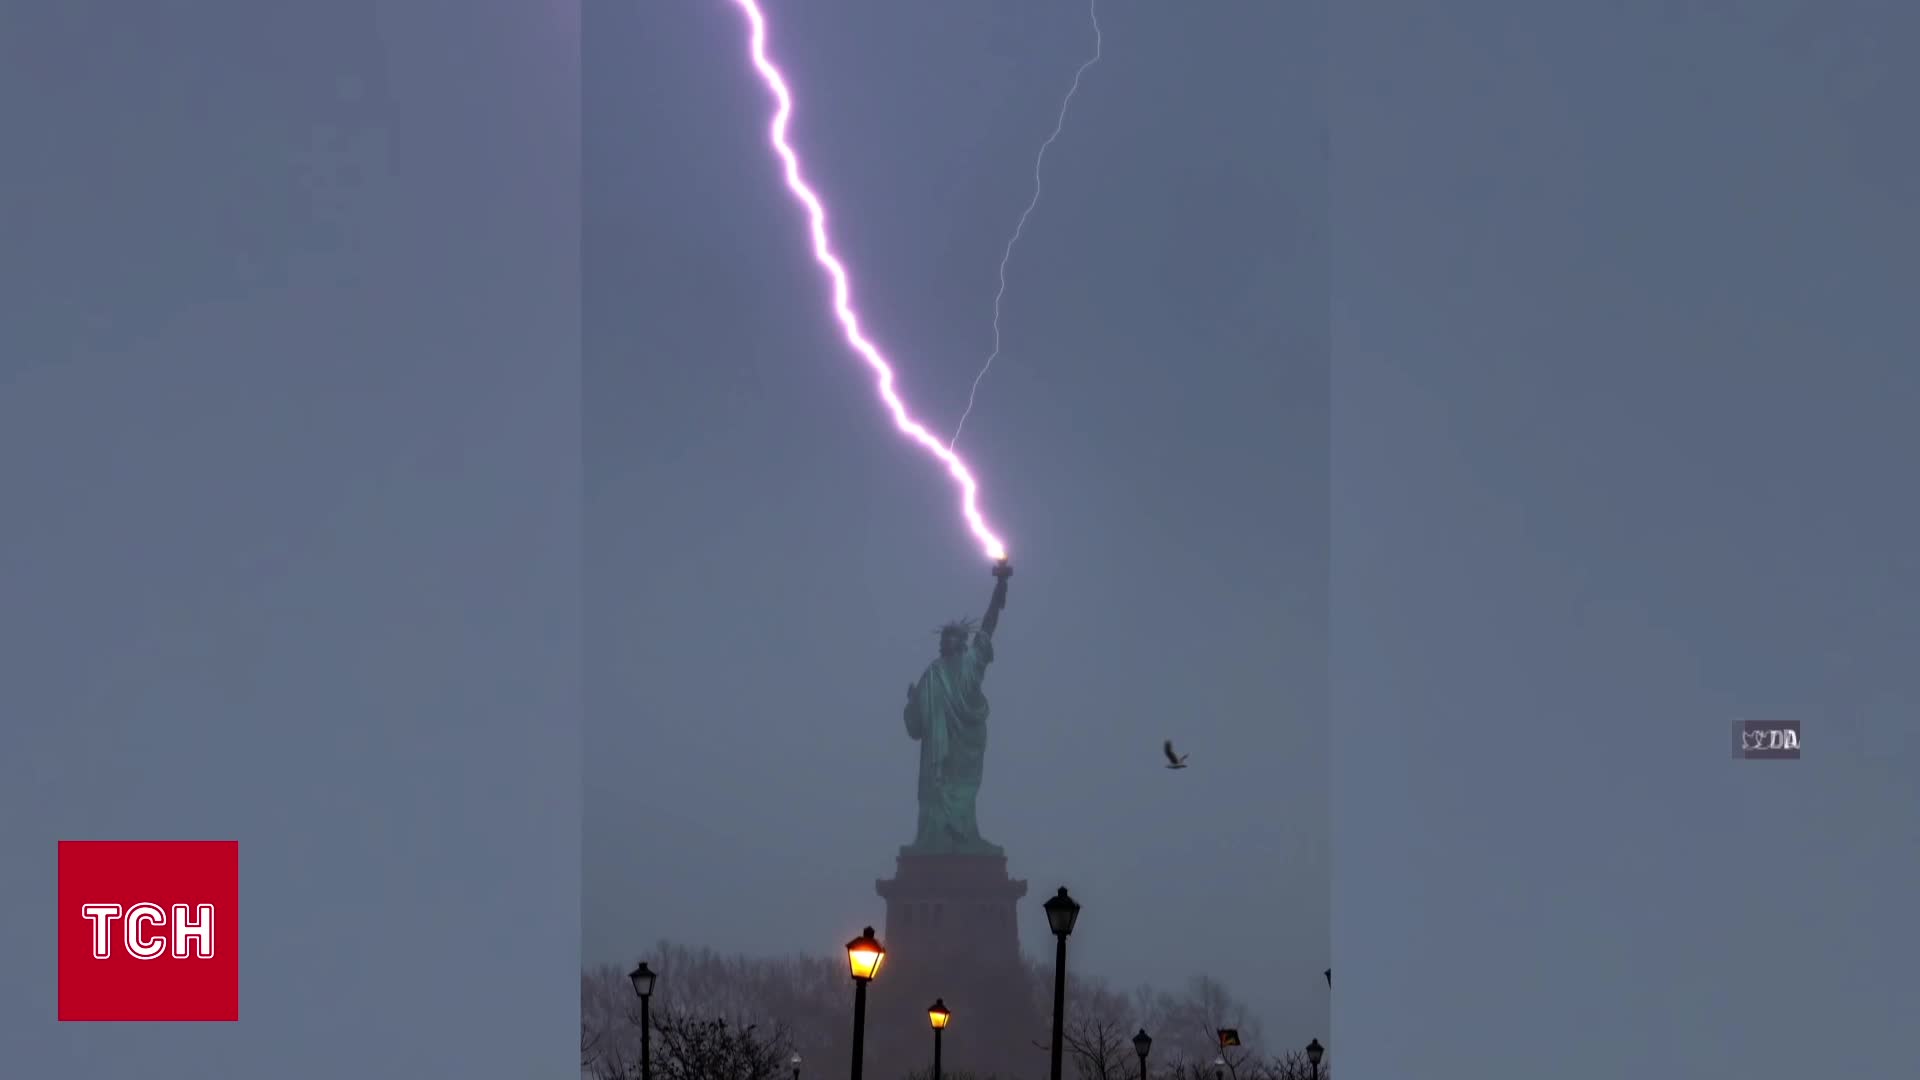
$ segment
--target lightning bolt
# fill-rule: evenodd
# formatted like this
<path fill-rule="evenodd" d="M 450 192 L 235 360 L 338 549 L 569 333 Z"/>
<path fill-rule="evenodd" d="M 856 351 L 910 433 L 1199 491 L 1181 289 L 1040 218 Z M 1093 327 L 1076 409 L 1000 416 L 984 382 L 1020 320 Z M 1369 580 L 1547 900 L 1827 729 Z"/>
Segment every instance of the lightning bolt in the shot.
<path fill-rule="evenodd" d="M 1094 52 L 1075 72 L 1071 85 L 1061 103 L 1053 131 L 1041 146 L 1036 157 L 1033 174 L 1033 193 L 1004 250 L 999 266 L 999 284 L 993 306 L 993 347 L 970 389 L 968 403 L 948 445 L 950 449 L 954 447 L 974 406 L 978 388 L 1001 350 L 1001 305 L 1006 289 L 1006 270 L 1014 249 L 1030 216 L 1041 198 L 1041 172 L 1046 151 L 1061 134 L 1071 102 L 1080 85 L 1081 76 L 1101 59 L 1102 35 L 1097 16 L 1097 0 L 1089 0 L 1089 17 L 1094 33 Z"/>
<path fill-rule="evenodd" d="M 750 24 L 750 60 L 778 106 L 769 126 L 770 144 L 783 163 L 786 187 L 808 212 L 814 259 L 831 277 L 834 311 L 849 346 L 864 359 L 877 377 L 877 390 L 900 431 L 941 461 L 962 492 L 961 509 L 968 528 L 992 561 L 1007 558 L 1007 547 L 991 528 L 978 508 L 978 484 L 967 463 L 912 416 L 894 389 L 895 371 L 881 352 L 861 331 L 859 318 L 852 305 L 849 276 L 829 243 L 826 214 L 821 200 L 805 180 L 797 153 L 787 140 L 786 132 L 794 104 L 785 77 L 766 54 L 767 19 L 755 0 L 731 0 Z"/>

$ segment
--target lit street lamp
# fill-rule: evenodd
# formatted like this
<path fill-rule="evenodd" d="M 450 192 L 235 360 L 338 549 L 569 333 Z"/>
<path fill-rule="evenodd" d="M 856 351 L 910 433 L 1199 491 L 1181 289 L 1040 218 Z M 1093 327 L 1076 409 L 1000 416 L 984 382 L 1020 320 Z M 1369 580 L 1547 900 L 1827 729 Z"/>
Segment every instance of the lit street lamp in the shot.
<path fill-rule="evenodd" d="M 1313 1071 L 1312 1076 L 1314 1080 L 1318 1080 L 1320 1063 L 1324 1054 L 1324 1048 L 1315 1037 L 1306 1047 L 1305 1052 Z"/>
<path fill-rule="evenodd" d="M 791 1056 L 789 1061 L 792 1071 L 793 1080 L 799 1080 L 802 1061 L 801 1055 L 796 1051 Z"/>
<path fill-rule="evenodd" d="M 934 1034 L 933 1063 L 931 1080 L 942 1080 L 942 1036 L 951 1019 L 951 1012 L 944 1007 L 943 999 L 938 998 L 928 1009 L 929 1022 Z"/>
<path fill-rule="evenodd" d="M 1216 1073 L 1216 1080 L 1223 1080 L 1225 1067 L 1227 1063 L 1223 1055 L 1217 1055 L 1214 1062 Z"/>
<path fill-rule="evenodd" d="M 1050 1080 L 1062 1080 L 1062 1060 L 1066 950 L 1067 939 L 1073 930 L 1081 907 L 1069 895 L 1066 887 L 1060 887 L 1055 895 L 1043 904 L 1051 932 L 1056 936 L 1056 966 L 1050 1051 Z"/>
<path fill-rule="evenodd" d="M 1132 1043 L 1138 1057 L 1140 1066 L 1139 1080 L 1146 1080 L 1147 1072 L 1147 1060 L 1153 1040 L 1142 1028 L 1133 1038 Z"/>
<path fill-rule="evenodd" d="M 644 960 L 628 975 L 641 1004 L 642 1043 L 641 1048 L 641 1080 L 652 1080 L 650 1057 L 650 999 L 657 976 Z"/>
<path fill-rule="evenodd" d="M 851 1065 L 851 1080 L 862 1080 L 866 996 L 867 985 L 875 976 L 885 956 L 885 950 L 874 936 L 874 928 L 867 926 L 860 937 L 847 943 L 846 947 L 851 975 L 856 984 L 853 1043 Z"/>

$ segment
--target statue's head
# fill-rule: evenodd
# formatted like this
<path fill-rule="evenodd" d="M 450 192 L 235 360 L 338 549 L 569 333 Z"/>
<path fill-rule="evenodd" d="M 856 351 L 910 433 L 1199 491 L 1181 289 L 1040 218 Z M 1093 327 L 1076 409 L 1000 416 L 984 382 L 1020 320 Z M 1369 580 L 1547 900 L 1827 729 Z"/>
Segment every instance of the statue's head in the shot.
<path fill-rule="evenodd" d="M 957 655 L 965 651 L 975 627 L 971 620 L 961 619 L 948 623 L 940 628 L 938 632 L 940 640 L 940 655 L 944 657 Z"/>

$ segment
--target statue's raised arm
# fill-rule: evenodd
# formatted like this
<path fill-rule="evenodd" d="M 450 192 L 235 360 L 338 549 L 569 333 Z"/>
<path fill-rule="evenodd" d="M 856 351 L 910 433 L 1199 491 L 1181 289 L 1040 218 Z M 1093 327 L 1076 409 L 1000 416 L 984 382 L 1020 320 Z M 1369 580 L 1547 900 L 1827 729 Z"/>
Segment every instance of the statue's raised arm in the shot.
<path fill-rule="evenodd" d="M 1012 571 L 1008 558 L 1003 557 L 995 562 L 992 572 L 997 581 L 986 612 L 981 623 L 981 630 L 990 636 L 994 633 L 1001 612 L 1006 605 L 1008 584 Z"/>

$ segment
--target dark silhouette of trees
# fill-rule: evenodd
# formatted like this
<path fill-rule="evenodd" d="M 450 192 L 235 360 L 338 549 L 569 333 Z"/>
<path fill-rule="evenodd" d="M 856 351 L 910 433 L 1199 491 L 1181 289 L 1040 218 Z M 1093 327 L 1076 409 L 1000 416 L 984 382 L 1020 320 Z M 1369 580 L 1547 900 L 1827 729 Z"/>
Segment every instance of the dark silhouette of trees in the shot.
<path fill-rule="evenodd" d="M 737 1025 L 723 1018 L 703 1019 L 669 1010 L 664 1016 L 655 1016 L 654 1075 L 661 1080 L 778 1080 L 786 1070 L 788 1037 L 779 1027 L 763 1032 L 755 1024 Z"/>
<path fill-rule="evenodd" d="M 760 1080 L 760 1075 L 674 1072 L 681 1053 L 704 1067 L 742 1067 L 772 1053 L 775 1066 L 768 1079 L 783 1080 L 790 1075 L 787 1059 L 794 1050 L 819 1063 L 847 1060 L 849 997 L 844 959 L 831 957 L 746 958 L 662 941 L 646 957 L 658 976 L 651 1004 L 655 1030 L 651 1048 L 656 1080 Z M 624 969 L 616 965 L 603 965 L 583 972 L 581 1005 L 583 1072 L 600 1080 L 622 1080 L 635 1075 L 640 1058 L 640 1009 Z M 725 1020 L 725 1028 L 699 1026 Z"/>
<path fill-rule="evenodd" d="M 798 1050 L 806 1061 L 802 1080 L 843 1071 L 850 1055 L 850 991 L 843 957 L 835 955 L 750 958 L 663 942 L 645 955 L 659 976 L 651 1006 L 655 1029 L 652 1047 L 655 1080 L 788 1080 L 790 1054 Z M 1226 1056 L 1225 1080 L 1316 1080 L 1314 1071 L 1300 1050 L 1269 1055 L 1258 1024 L 1220 981 L 1196 975 L 1178 993 L 1144 986 L 1127 993 L 1069 972 L 1064 1053 L 1068 1070 L 1080 1080 L 1137 1080 L 1140 1066 L 1130 1040 L 1143 1027 L 1154 1036 L 1148 1080 L 1215 1080 L 1214 1056 Z M 622 966 L 603 965 L 582 972 L 582 1069 L 596 1080 L 625 1080 L 639 1074 L 639 1005 Z M 1051 1013 L 1052 964 L 1030 963 L 1027 970 L 1036 1016 Z M 1039 1080 L 1046 1075 L 1046 1030 L 1030 1034 L 1035 1066 L 1030 1076 L 977 1080 Z M 1216 1030 L 1237 1028 L 1244 1046 L 1221 1050 Z M 1329 1062 L 1322 1062 L 1317 1080 L 1331 1080 Z M 974 1080 L 950 1072 L 942 1080 Z"/>
<path fill-rule="evenodd" d="M 1142 986 L 1127 994 L 1114 989 L 1102 980 L 1075 976 L 1069 971 L 1063 1057 L 1080 1080 L 1136 1080 L 1140 1065 L 1131 1041 L 1135 1032 L 1144 1028 L 1154 1037 L 1148 1076 L 1165 1080 L 1214 1080 L 1214 1058 L 1223 1055 L 1227 1060 L 1225 1080 L 1295 1080 L 1276 1061 L 1262 1056 L 1260 1025 L 1220 981 L 1204 976 L 1193 977 L 1179 993 Z M 1051 1008 L 1052 970 L 1048 964 L 1029 964 L 1037 1002 L 1045 1011 Z M 1223 1050 L 1217 1043 L 1220 1028 L 1237 1028 L 1244 1045 Z M 1300 1075 L 1311 1080 L 1310 1071 Z"/>
<path fill-rule="evenodd" d="M 1224 1052 L 1216 1048 L 1213 1055 L 1228 1057 L 1229 1064 L 1221 1073 L 1229 1080 L 1316 1080 L 1316 1075 L 1304 1052 L 1298 1050 L 1274 1057 L 1241 1056 L 1236 1058 L 1232 1047 Z M 1185 1061 L 1164 1070 L 1150 1070 L 1150 1076 L 1159 1080 L 1215 1080 L 1216 1068 L 1212 1063 L 1214 1057 L 1210 1056 L 1204 1061 Z M 1329 1064 L 1323 1060 L 1317 1075 L 1317 1080 L 1330 1080 Z"/>

